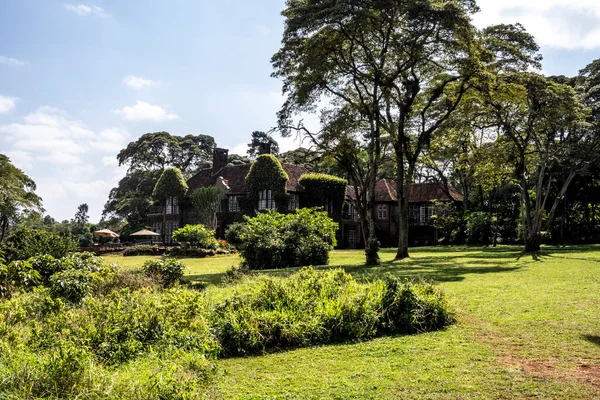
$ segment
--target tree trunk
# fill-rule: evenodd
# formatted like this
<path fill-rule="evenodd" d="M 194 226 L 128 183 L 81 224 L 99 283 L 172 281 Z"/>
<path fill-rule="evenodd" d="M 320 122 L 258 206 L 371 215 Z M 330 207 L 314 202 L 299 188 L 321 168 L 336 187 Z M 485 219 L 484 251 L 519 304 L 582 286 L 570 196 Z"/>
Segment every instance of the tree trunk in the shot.
<path fill-rule="evenodd" d="M 530 232 L 532 233 L 527 236 L 525 243 L 525 252 L 530 253 L 539 251 L 541 246 L 541 241 L 542 237 L 540 232 Z"/>
<path fill-rule="evenodd" d="M 398 248 L 395 260 L 401 260 L 409 257 L 408 247 L 410 214 L 409 203 L 411 180 L 409 179 L 403 179 L 399 177 L 397 181 L 397 187 L 401 190 L 397 190 L 399 211 L 399 237 Z"/>

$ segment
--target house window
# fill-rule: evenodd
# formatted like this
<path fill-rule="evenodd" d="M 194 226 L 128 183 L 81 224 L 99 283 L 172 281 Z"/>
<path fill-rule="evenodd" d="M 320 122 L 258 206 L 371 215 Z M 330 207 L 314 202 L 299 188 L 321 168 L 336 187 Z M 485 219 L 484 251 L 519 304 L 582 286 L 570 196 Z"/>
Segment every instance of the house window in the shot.
<path fill-rule="evenodd" d="M 348 221 L 352 221 L 356 222 L 357 220 L 357 213 L 356 209 L 353 204 L 349 203 L 345 203 L 343 206 L 342 218 Z"/>
<path fill-rule="evenodd" d="M 354 229 L 349 229 L 347 232 L 347 246 L 350 247 L 356 247 L 357 243 L 357 231 Z"/>
<path fill-rule="evenodd" d="M 288 206 L 288 210 L 291 211 L 293 211 L 299 208 L 299 195 L 297 194 L 291 194 L 289 198 Z"/>
<path fill-rule="evenodd" d="M 429 205 L 422 205 L 420 208 L 420 222 L 423 223 L 429 223 L 430 220 L 433 215 L 433 206 Z"/>
<path fill-rule="evenodd" d="M 377 206 L 377 219 L 382 220 L 386 220 L 388 217 L 388 208 L 386 204 L 382 204 Z"/>
<path fill-rule="evenodd" d="M 417 205 L 410 205 L 409 208 L 409 218 L 410 224 L 418 224 L 420 221 L 420 207 Z"/>
<path fill-rule="evenodd" d="M 270 190 L 264 190 L 259 192 L 259 210 L 273 209 L 276 208 L 275 202 L 272 196 L 272 191 Z"/>
<path fill-rule="evenodd" d="M 166 201 L 166 208 L 165 213 L 169 215 L 174 214 L 179 214 L 179 210 L 178 199 L 177 197 L 168 197 Z"/>
<path fill-rule="evenodd" d="M 229 212 L 239 212 L 240 210 L 240 208 L 238 196 L 229 196 Z"/>

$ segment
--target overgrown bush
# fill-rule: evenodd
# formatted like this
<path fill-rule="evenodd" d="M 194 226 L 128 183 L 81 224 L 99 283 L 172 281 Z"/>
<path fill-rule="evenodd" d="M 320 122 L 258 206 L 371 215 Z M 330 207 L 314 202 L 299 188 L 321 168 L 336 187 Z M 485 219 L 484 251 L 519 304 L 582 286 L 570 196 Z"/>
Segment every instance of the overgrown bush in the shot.
<path fill-rule="evenodd" d="M 238 248 L 243 259 L 243 263 L 251 270 L 265 269 L 286 268 L 310 265 L 324 265 L 328 263 L 329 257 L 329 251 L 336 245 L 335 233 L 339 225 L 329 217 L 326 212 L 322 212 L 317 209 L 298 209 L 295 213 L 287 214 L 281 214 L 273 210 L 260 214 L 253 218 L 246 217 L 246 221 L 237 234 L 239 238 Z"/>
<path fill-rule="evenodd" d="M 21 228 L 11 233 L 11 234 L 2 245 L 2 250 L 7 262 L 18 260 L 26 260 L 33 257 L 43 255 L 49 255 L 55 258 L 61 258 L 78 249 L 76 241 L 71 237 L 62 237 L 50 232 L 25 228 Z"/>
<path fill-rule="evenodd" d="M 166 248 L 150 245 L 135 245 L 126 248 L 123 253 L 124 256 L 129 256 L 150 255 L 164 255 L 167 250 Z"/>
<path fill-rule="evenodd" d="M 386 334 L 421 332 L 445 327 L 454 320 L 445 299 L 437 289 L 427 284 L 415 284 L 391 278 L 361 284 L 342 270 L 317 271 L 311 268 L 305 268 L 287 278 L 245 276 L 234 286 L 215 288 L 202 292 L 182 288 L 170 289 L 143 288 L 133 291 L 126 285 L 85 297 L 80 303 L 72 303 L 53 296 L 51 289 L 39 287 L 0 302 L 0 397 L 13 398 L 124 398 L 130 399 L 204 398 L 207 394 L 207 384 L 217 375 L 216 358 L 242 354 L 254 354 L 293 347 L 367 339 Z M 83 268 L 69 271 L 98 274 Z"/>
<path fill-rule="evenodd" d="M 195 257 L 202 258 L 219 254 L 227 254 L 231 253 L 227 250 L 219 249 L 216 250 L 210 249 L 209 250 L 200 248 L 190 248 L 174 247 L 169 250 L 167 254 L 171 257 L 175 257 L 190 258 Z"/>
<path fill-rule="evenodd" d="M 17 260 L 5 265 L 0 264 L 0 297 L 7 297 L 19 289 L 27 289 L 38 285 L 41 279 L 40 275 L 32 266 L 28 261 Z"/>
<path fill-rule="evenodd" d="M 170 287 L 181 280 L 184 277 L 185 267 L 182 262 L 172 259 L 167 259 L 163 260 L 149 260 L 144 263 L 143 268 L 144 273 L 149 276 L 155 277 L 161 280 L 161 281 L 165 287 Z"/>
<path fill-rule="evenodd" d="M 359 283 L 341 269 L 319 272 L 311 268 L 304 268 L 299 272 L 287 278 L 275 278 L 262 276 L 248 279 L 227 294 L 224 300 L 217 305 L 212 316 L 223 354 L 227 356 L 259 353 L 275 349 L 371 338 L 384 334 L 411 333 L 440 329 L 452 323 L 453 315 L 441 292 L 431 285 L 402 282 L 394 278 L 365 284 Z"/>
<path fill-rule="evenodd" d="M 177 242 L 182 243 L 185 247 L 189 247 L 205 249 L 218 249 L 219 244 L 215 237 L 215 231 L 207 228 L 203 225 L 187 225 L 182 228 L 175 230 L 172 235 L 172 239 Z"/>

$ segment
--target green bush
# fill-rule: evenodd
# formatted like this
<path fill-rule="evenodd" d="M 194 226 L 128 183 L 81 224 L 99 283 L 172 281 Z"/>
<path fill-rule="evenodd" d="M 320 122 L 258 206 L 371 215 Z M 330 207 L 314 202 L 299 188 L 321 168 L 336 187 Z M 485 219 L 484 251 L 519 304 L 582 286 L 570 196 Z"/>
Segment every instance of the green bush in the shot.
<path fill-rule="evenodd" d="M 215 237 L 215 231 L 209 229 L 202 225 L 188 225 L 173 232 L 172 239 L 177 242 L 182 243 L 184 246 L 205 249 L 218 249 L 219 244 Z"/>
<path fill-rule="evenodd" d="M 220 341 L 223 355 L 228 356 L 260 353 L 275 349 L 371 338 L 384 334 L 411 333 L 440 329 L 452 323 L 454 318 L 443 295 L 431 285 L 402 282 L 391 278 L 366 284 L 359 283 L 341 269 L 319 272 L 311 268 L 304 268 L 299 272 L 287 278 L 260 277 L 247 279 L 232 292 L 228 292 L 224 300 L 217 305 L 212 316 L 216 334 Z"/>
<path fill-rule="evenodd" d="M 24 289 L 33 287 L 38 285 L 41 279 L 40 275 L 32 266 L 29 262 L 18 260 L 12 262 L 7 265 L 0 265 L 0 297 L 8 297 L 18 289 Z"/>
<path fill-rule="evenodd" d="M 253 218 L 246 217 L 246 222 L 237 233 L 239 240 L 238 248 L 244 264 L 251 270 L 285 268 L 311 265 L 324 265 L 328 263 L 329 252 L 335 245 L 335 233 L 338 228 L 338 224 L 327 216 L 327 212 L 321 212 L 316 209 L 298 209 L 295 213 L 287 214 L 281 214 L 273 210 L 260 214 Z"/>
<path fill-rule="evenodd" d="M 184 277 L 185 267 L 182 262 L 172 259 L 167 259 L 165 260 L 149 260 L 144 263 L 143 270 L 146 275 L 156 277 L 161 280 L 161 281 L 165 287 L 169 287 L 180 281 Z"/>
<path fill-rule="evenodd" d="M 129 256 L 150 255 L 162 255 L 166 252 L 166 248 L 150 245 L 137 245 L 131 246 L 126 248 L 123 253 L 124 256 Z"/>
<path fill-rule="evenodd" d="M 62 237 L 50 232 L 25 228 L 21 228 L 13 232 L 2 245 L 2 250 L 7 262 L 18 260 L 26 260 L 33 257 L 43 255 L 49 255 L 55 258 L 61 258 L 78 249 L 76 241 L 71 237 Z"/>
<path fill-rule="evenodd" d="M 79 302 L 84 298 L 90 295 L 101 281 L 101 277 L 97 274 L 86 270 L 69 269 L 64 271 L 56 273 L 50 277 L 50 289 L 53 296 L 60 297 L 73 302 Z"/>

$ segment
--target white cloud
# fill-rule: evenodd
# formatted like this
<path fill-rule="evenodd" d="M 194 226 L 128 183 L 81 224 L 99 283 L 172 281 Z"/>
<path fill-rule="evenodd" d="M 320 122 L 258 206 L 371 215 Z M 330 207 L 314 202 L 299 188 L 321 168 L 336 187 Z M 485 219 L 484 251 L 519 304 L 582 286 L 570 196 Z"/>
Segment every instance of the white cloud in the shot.
<path fill-rule="evenodd" d="M 474 21 L 477 26 L 482 27 L 494 24 L 519 22 L 524 25 L 527 30 L 535 36 L 536 40 L 540 45 L 549 47 L 573 50 L 578 49 L 593 49 L 600 48 L 600 1 L 596 0 L 531 0 L 527 1 L 517 0 L 479 0 L 478 4 L 482 11 L 474 16 Z"/>
<path fill-rule="evenodd" d="M 143 89 L 144 87 L 148 87 L 156 85 L 157 82 L 137 76 L 128 75 L 123 79 L 123 83 L 127 86 L 133 89 Z"/>
<path fill-rule="evenodd" d="M 93 15 L 104 18 L 110 16 L 104 9 L 98 6 L 94 5 L 90 5 L 90 6 L 82 4 L 75 5 L 73 4 L 65 4 L 65 8 L 70 11 L 80 16 L 88 16 Z"/>
<path fill-rule="evenodd" d="M 10 111 L 15 108 L 16 104 L 17 98 L 8 97 L 0 95 L 0 114 L 9 112 Z"/>
<path fill-rule="evenodd" d="M 82 122 L 70 120 L 62 110 L 46 106 L 39 108 L 34 112 L 24 117 L 23 122 L 0 126 L 0 133 L 6 134 L 6 141 L 11 145 L 14 152 L 21 155 L 25 153 L 33 155 L 33 159 L 29 157 L 29 164 L 33 160 L 47 162 L 53 164 L 66 164 L 73 165 L 82 163 L 82 155 L 91 152 L 98 152 L 115 154 L 126 145 L 129 135 L 126 130 L 119 128 L 108 129 L 95 133 Z"/>
<path fill-rule="evenodd" d="M 177 115 L 173 113 L 168 113 L 164 107 L 157 105 L 153 105 L 143 101 L 137 101 L 135 105 L 131 106 L 126 106 L 120 110 L 115 110 L 115 113 L 123 116 L 123 118 L 129 121 L 145 121 L 143 120 L 158 122 L 177 119 Z"/>
<path fill-rule="evenodd" d="M 26 65 L 26 62 L 22 61 L 18 59 L 9 57 L 2 55 L 0 55 L 0 64 L 6 65 L 14 67 L 21 67 Z"/>
<path fill-rule="evenodd" d="M 130 139 L 128 131 L 118 127 L 96 131 L 88 127 L 85 123 L 72 119 L 62 110 L 45 106 L 25 116 L 22 121 L 0 126 L 0 148 L 4 149 L 14 164 L 25 171 L 38 185 L 36 193 L 43 198 L 43 205 L 50 215 L 59 220 L 73 217 L 79 203 L 89 203 L 91 220 L 98 221 L 109 192 L 125 174 L 126 168 L 119 168 L 115 157 L 119 150 L 125 147 Z"/>
<path fill-rule="evenodd" d="M 16 150 L 18 151 L 10 151 L 6 153 L 10 160 L 13 165 L 22 170 L 32 169 L 33 165 L 33 160 L 31 154 L 27 152 Z"/>

